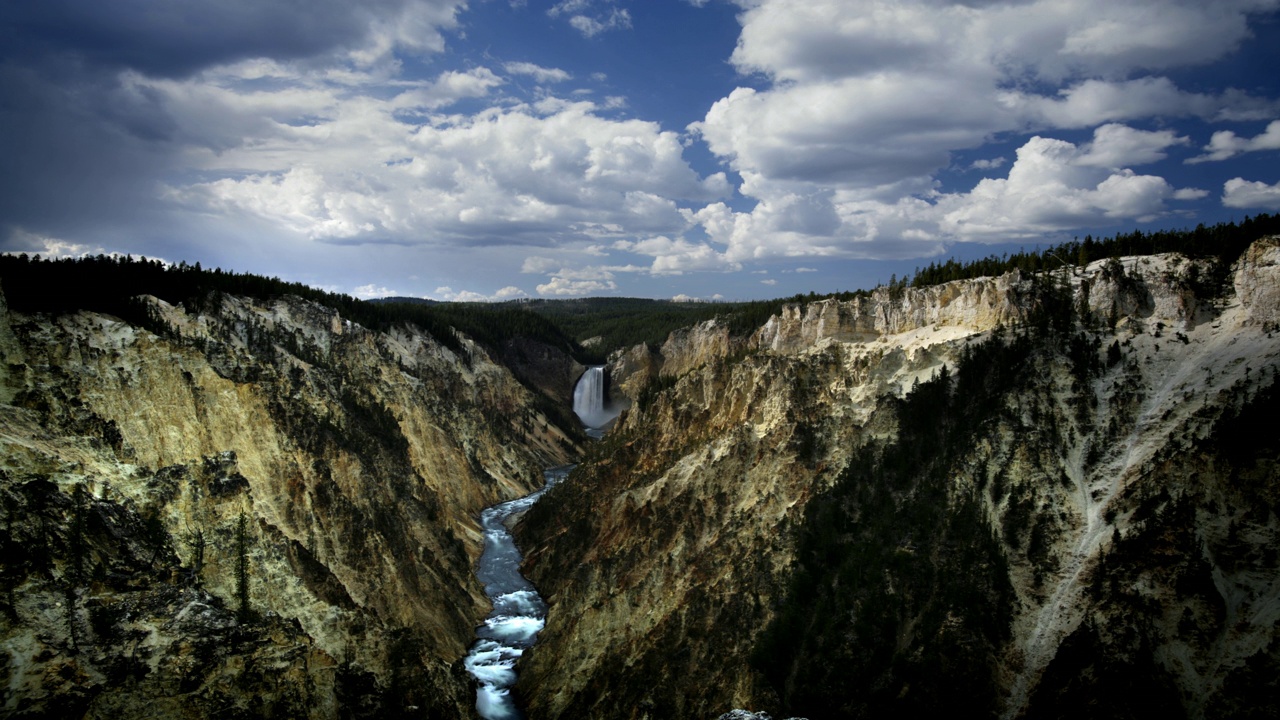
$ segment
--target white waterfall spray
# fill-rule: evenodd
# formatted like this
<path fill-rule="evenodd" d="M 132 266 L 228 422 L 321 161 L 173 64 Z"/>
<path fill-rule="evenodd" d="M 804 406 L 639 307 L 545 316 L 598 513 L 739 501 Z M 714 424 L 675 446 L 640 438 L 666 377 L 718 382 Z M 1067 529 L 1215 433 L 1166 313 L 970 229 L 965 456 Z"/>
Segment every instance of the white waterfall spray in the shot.
<path fill-rule="evenodd" d="M 618 410 L 612 407 L 606 396 L 606 382 L 605 367 L 591 367 L 583 374 L 575 387 L 573 409 L 585 426 L 591 429 L 602 429 L 618 415 Z"/>

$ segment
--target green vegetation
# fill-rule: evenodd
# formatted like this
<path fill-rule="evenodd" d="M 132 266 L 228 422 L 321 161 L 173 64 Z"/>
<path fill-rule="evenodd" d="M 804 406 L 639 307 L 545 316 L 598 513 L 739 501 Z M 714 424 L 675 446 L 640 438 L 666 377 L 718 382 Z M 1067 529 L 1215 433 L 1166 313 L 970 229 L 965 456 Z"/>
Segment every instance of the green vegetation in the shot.
<path fill-rule="evenodd" d="M 725 324 L 732 337 L 746 337 L 789 304 L 801 304 L 831 298 L 846 300 L 870 295 L 867 290 L 821 295 L 812 292 L 779 299 L 744 302 L 687 302 L 634 298 L 586 298 L 570 300 L 521 300 L 518 305 L 552 320 L 579 343 L 599 338 L 586 352 L 592 363 L 599 364 L 612 352 L 644 343 L 652 347 L 660 346 L 671 332 L 717 318 Z"/>
<path fill-rule="evenodd" d="M 343 317 L 379 332 L 401 325 L 415 326 L 457 352 L 462 349 L 454 328 L 500 355 L 504 345 L 515 338 L 528 338 L 561 349 L 585 365 L 602 363 L 610 352 L 642 343 L 659 346 L 672 331 L 719 317 L 736 337 L 746 336 L 787 305 L 834 299 L 846 301 L 871 294 L 867 291 L 799 295 L 773 300 L 731 303 L 683 302 L 633 298 L 586 298 L 567 300 L 525 300 L 502 303 L 439 303 L 404 297 L 370 302 L 273 278 L 185 264 L 168 266 L 156 260 L 104 255 L 50 261 L 24 255 L 0 256 L 0 284 L 14 311 L 60 313 L 88 310 L 111 314 L 141 326 L 156 329 L 136 296 L 149 295 L 197 309 L 210 307 L 222 293 L 268 300 L 291 294 L 333 309 Z M 895 298 L 908 289 L 1020 270 L 1027 272 L 1082 266 L 1099 259 L 1168 252 L 1215 260 L 1207 276 L 1195 279 L 1199 292 L 1210 297 L 1223 285 L 1229 266 L 1251 242 L 1264 235 L 1280 233 L 1280 216 L 1263 214 L 1235 223 L 1146 233 L 1139 231 L 1096 240 L 1090 236 L 1047 248 L 965 262 L 952 259 L 917 269 L 912 279 L 894 277 L 886 287 Z M 578 343 L 598 337 L 599 342 L 584 350 Z"/>
<path fill-rule="evenodd" d="M 207 546 L 207 540 L 202 528 L 198 528 L 188 532 L 186 538 L 187 543 L 191 552 L 191 576 L 193 581 L 197 586 L 201 585 L 205 553 Z"/>
<path fill-rule="evenodd" d="M 741 335 L 748 333 L 781 308 L 783 301 L 765 301 L 746 303 L 681 302 L 638 298 L 584 298 L 571 300 L 543 300 L 519 301 L 519 306 L 553 321 L 579 343 L 595 338 L 600 340 L 584 352 L 587 364 L 602 364 L 611 352 L 644 343 L 654 347 L 661 345 L 672 331 L 691 326 L 717 317 L 724 318 L 730 325 L 731 332 Z"/>
<path fill-rule="evenodd" d="M 135 325 L 162 332 L 136 297 L 145 294 L 198 310 L 216 306 L 220 293 L 269 301 L 290 294 L 333 309 L 344 318 L 378 332 L 405 325 L 417 327 L 456 352 L 462 349 L 454 328 L 490 348 L 497 348 L 512 337 L 529 337 L 577 354 L 578 348 L 556 325 L 540 316 L 511 307 L 470 304 L 434 304 L 418 302 L 368 302 L 286 281 L 245 273 L 202 269 L 199 263 L 167 266 L 155 259 L 100 255 L 71 259 L 47 260 L 25 255 L 0 256 L 0 283 L 10 307 L 16 312 L 63 314 L 83 310 L 112 314 Z"/>
<path fill-rule="evenodd" d="M 1081 267 L 1098 260 L 1120 257 L 1175 252 L 1194 258 L 1216 259 L 1215 268 L 1220 277 L 1205 279 L 1211 286 L 1215 280 L 1220 283 L 1227 269 L 1251 243 L 1261 237 L 1280 233 L 1280 216 L 1261 214 L 1254 217 L 1247 217 L 1239 224 L 1229 222 L 1207 227 L 1202 224 L 1191 230 L 1165 230 L 1147 233 L 1138 230 L 1106 239 L 1095 239 L 1090 236 L 1040 250 L 1024 251 L 1011 255 L 993 256 L 964 263 L 952 259 L 917 270 L 911 282 L 911 287 L 923 287 L 958 280 L 1000 275 L 1016 269 L 1027 273 L 1064 267 Z"/>
<path fill-rule="evenodd" d="M 235 569 L 235 577 L 237 605 L 236 615 L 240 622 L 247 622 L 253 619 L 254 615 L 250 601 L 250 580 L 249 547 L 252 541 L 248 532 L 248 521 L 246 516 L 242 511 L 237 518 L 234 535 Z"/>

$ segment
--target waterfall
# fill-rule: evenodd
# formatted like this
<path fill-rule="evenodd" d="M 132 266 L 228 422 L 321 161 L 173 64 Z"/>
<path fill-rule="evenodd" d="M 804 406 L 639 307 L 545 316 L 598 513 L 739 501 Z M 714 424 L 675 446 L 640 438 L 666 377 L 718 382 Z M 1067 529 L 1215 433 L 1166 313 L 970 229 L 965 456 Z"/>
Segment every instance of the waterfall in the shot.
<path fill-rule="evenodd" d="M 604 367 L 592 367 L 585 372 L 577 383 L 574 392 L 573 410 L 588 429 L 598 430 L 603 428 L 618 415 L 618 411 L 612 408 L 607 398 L 606 389 L 607 378 Z"/>

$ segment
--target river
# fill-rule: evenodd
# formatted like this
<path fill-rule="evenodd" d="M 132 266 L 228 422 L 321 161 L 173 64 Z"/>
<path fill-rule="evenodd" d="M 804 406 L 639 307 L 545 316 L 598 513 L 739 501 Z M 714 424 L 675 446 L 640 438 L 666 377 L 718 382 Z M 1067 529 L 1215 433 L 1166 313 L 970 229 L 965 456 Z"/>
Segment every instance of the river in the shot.
<path fill-rule="evenodd" d="M 572 465 L 544 470 L 544 486 L 531 494 L 487 508 L 480 515 L 485 537 L 485 546 L 478 564 L 477 575 L 493 605 L 493 609 L 476 631 L 477 637 L 465 660 L 466 669 L 478 682 L 476 708 L 484 720 L 510 720 L 524 717 L 510 692 L 516 680 L 515 663 L 523 652 L 534 644 L 538 632 L 544 627 L 547 606 L 532 584 L 520 572 L 521 555 L 506 525 L 508 518 L 529 508 L 549 489 L 566 477 Z"/>

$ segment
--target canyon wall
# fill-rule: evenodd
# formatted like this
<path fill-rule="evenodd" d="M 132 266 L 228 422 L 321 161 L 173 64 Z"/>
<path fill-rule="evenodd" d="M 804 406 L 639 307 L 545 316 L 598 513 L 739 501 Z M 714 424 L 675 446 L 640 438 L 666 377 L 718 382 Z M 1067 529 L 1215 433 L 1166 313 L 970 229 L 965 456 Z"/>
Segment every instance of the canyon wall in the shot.
<path fill-rule="evenodd" d="M 1014 274 L 786 307 L 747 340 L 732 340 L 714 321 L 673 335 L 659 352 L 636 348 L 614 363 L 615 385 L 636 400 L 617 426 L 517 527 L 529 574 L 550 604 L 547 628 L 523 664 L 520 684 L 533 718 L 713 718 L 734 707 L 816 717 L 880 717 L 905 711 L 1003 717 L 1145 717 L 1153 709 L 1176 716 L 1221 718 L 1276 711 L 1275 678 L 1280 667 L 1280 571 L 1277 567 L 1277 390 L 1280 241 L 1258 240 L 1229 273 L 1177 255 L 1125 258 L 1035 276 Z"/>
<path fill-rule="evenodd" d="M 415 329 L 373 333 L 325 307 L 290 297 L 264 302 L 214 294 L 198 308 L 176 307 L 148 297 L 146 328 L 98 314 L 16 316 L 0 303 L 0 494 L 3 500 L 2 714 L 21 717 L 206 717 L 232 715 L 299 717 L 465 717 L 473 713 L 474 689 L 459 663 L 489 605 L 472 573 L 483 542 L 476 518 L 483 506 L 525 494 L 540 485 L 544 466 L 562 463 L 576 453 L 573 442 L 537 408 L 544 402 L 466 338 L 457 353 Z"/>

